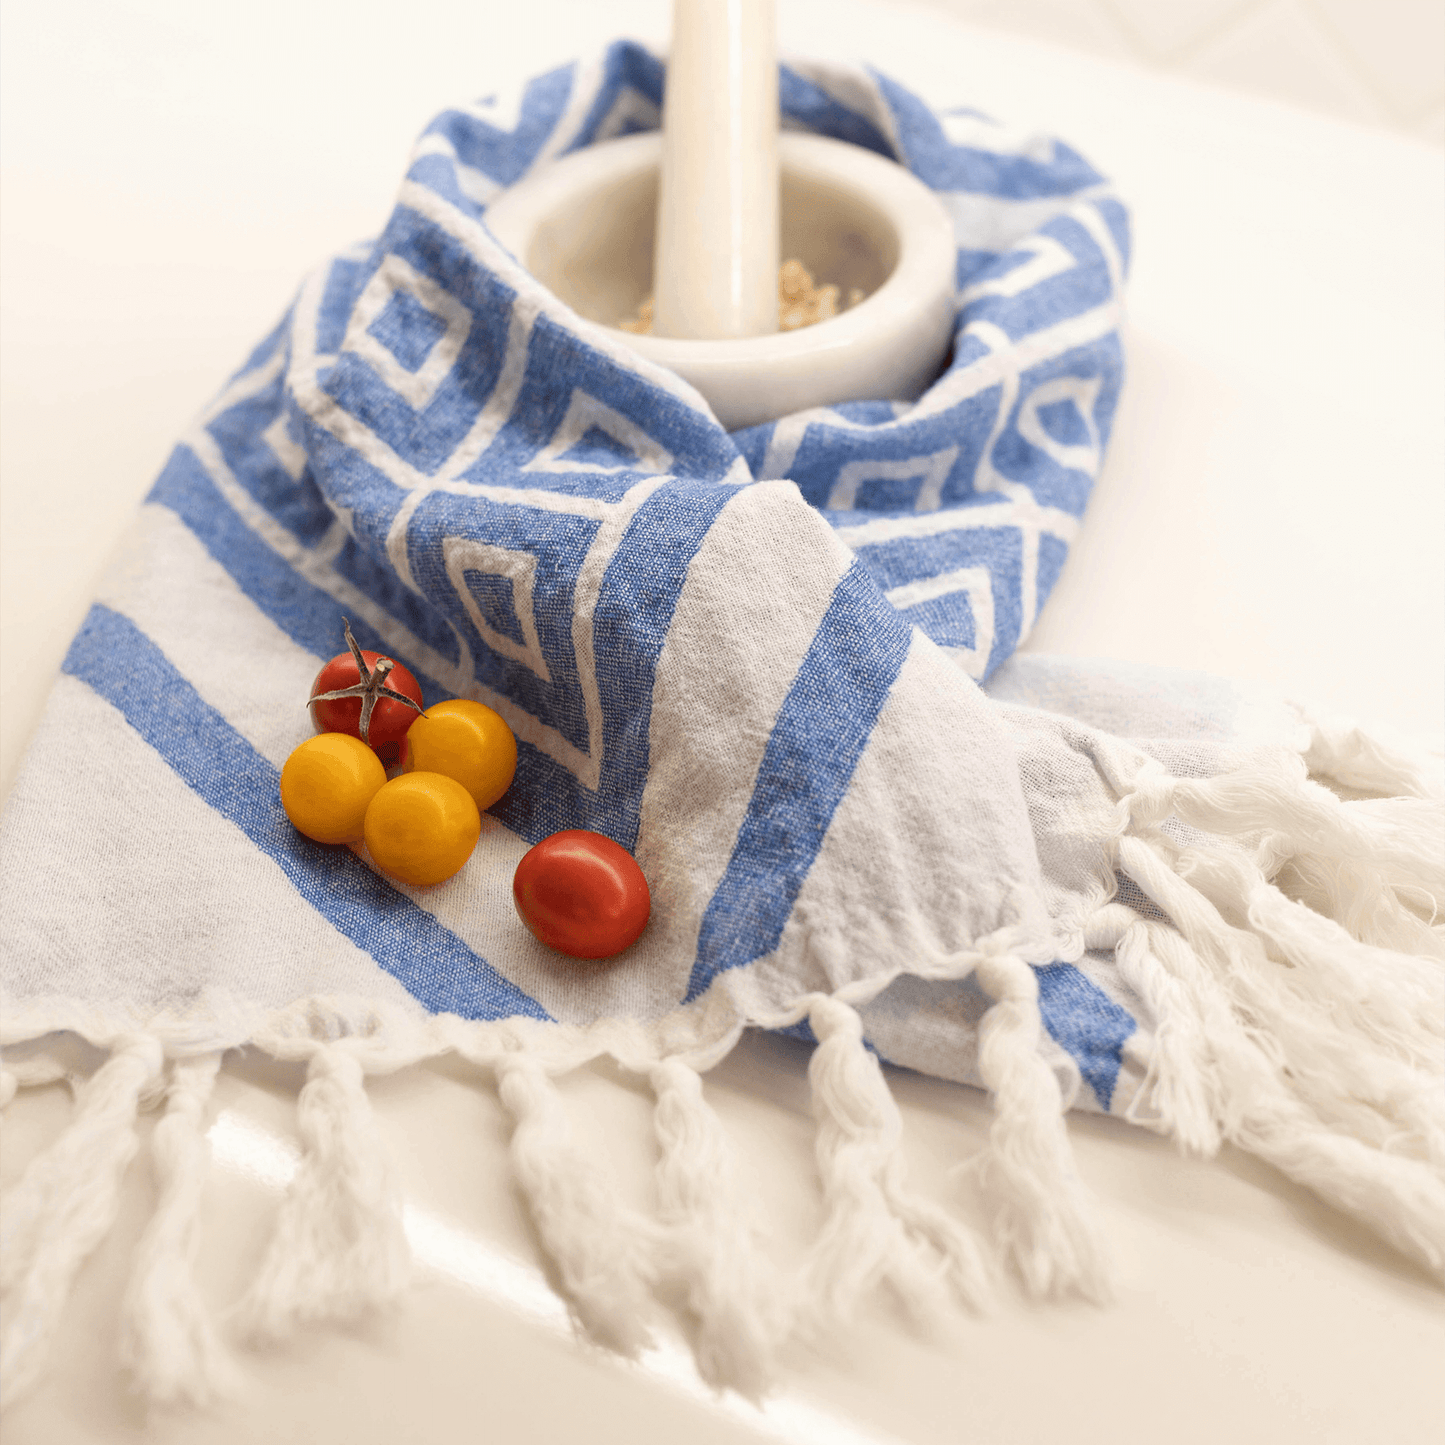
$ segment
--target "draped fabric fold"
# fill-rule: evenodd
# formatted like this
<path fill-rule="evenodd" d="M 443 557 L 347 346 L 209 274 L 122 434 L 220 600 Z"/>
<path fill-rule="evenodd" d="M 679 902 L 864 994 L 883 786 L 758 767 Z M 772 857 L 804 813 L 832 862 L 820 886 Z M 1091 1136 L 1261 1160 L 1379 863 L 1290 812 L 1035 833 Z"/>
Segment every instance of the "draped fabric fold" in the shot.
<path fill-rule="evenodd" d="M 663 61 L 625 41 L 596 59 L 529 82 L 515 101 L 447 109 L 419 139 L 382 234 L 327 262 L 178 446 L 150 494 L 71 649 L 0 825 L 2 1046 L 76 1033 L 105 1052 L 65 1136 L 22 1177 L 6 1219 L 7 1398 L 32 1382 L 73 1271 L 109 1227 L 144 1109 L 171 1062 L 171 1098 L 151 1145 L 161 1191 L 128 1312 L 126 1359 L 154 1398 L 206 1398 L 226 1372 L 210 1323 L 228 1310 L 194 1288 L 205 1100 L 220 1056 L 244 1045 L 307 1067 L 297 1103 L 302 1152 L 263 1264 L 234 1321 L 263 1338 L 388 1305 L 408 1279 L 405 1202 L 367 1094 L 367 1077 L 457 1052 L 492 1079 L 514 1124 L 511 1163 L 559 1286 L 586 1332 L 626 1353 L 646 1346 L 653 1297 L 681 1293 L 709 1382 L 759 1394 L 775 1343 L 847 1312 L 882 1284 L 926 1315 L 952 1292 L 977 1305 L 1004 1262 L 1036 1293 L 1107 1294 L 1107 1246 L 1070 1158 L 1067 1109 L 1093 1108 L 1173 1133 L 1186 1148 L 1248 1148 L 1375 1228 L 1429 1271 L 1444 1268 L 1440 803 L 1431 769 L 1348 723 L 1209 679 L 1020 653 L 1066 557 L 1103 458 L 1123 374 L 1119 332 L 1128 217 L 1106 181 L 1063 141 L 1018 137 L 970 113 L 937 115 L 885 76 L 796 60 L 782 70 L 783 118 L 908 165 L 956 219 L 958 300 L 952 355 L 925 393 L 822 408 L 729 435 L 688 387 L 546 293 L 487 230 L 489 201 L 557 156 L 657 122 Z M 278 771 L 309 730 L 305 701 L 319 664 L 341 649 L 345 616 L 359 645 L 405 662 L 431 702 L 466 696 L 496 708 L 518 737 L 518 770 L 461 873 L 428 890 L 388 881 L 364 852 L 302 838 L 280 809 Z M 697 1079 L 750 1026 L 809 1038 L 822 1226 L 815 1250 L 783 1277 L 737 1209 L 725 1133 Z M 633 852 L 652 886 L 653 918 L 637 944 L 606 965 L 572 968 L 520 926 L 509 898 L 516 863 L 542 836 L 573 827 L 602 832 Z M 993 1248 L 907 1184 L 888 1063 L 989 1089 L 998 1113 L 981 1177 L 997 1210 Z M 657 1219 L 624 1204 L 571 1129 L 558 1078 L 607 1054 L 656 1093 Z M 17 1058 L 0 1073 L 0 1097 L 49 1075 Z"/>

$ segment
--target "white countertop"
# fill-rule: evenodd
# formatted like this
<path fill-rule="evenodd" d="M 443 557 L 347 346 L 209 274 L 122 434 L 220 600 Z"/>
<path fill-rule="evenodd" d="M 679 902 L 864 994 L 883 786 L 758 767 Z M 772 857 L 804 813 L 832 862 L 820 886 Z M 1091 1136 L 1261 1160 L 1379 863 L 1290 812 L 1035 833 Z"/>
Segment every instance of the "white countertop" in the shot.
<path fill-rule="evenodd" d="M 1110 1309 L 1006 1301 L 995 1316 L 922 1340 L 882 1307 L 822 1353 L 790 1356 L 767 1410 L 708 1396 L 667 1324 L 658 1352 L 631 1366 L 572 1341 L 509 1181 L 500 1105 L 456 1070 L 435 1066 L 372 1086 L 383 1130 L 402 1161 L 423 1282 L 396 1316 L 355 1332 L 315 1331 L 281 1354 L 247 1358 L 248 1397 L 216 1414 L 146 1421 L 117 1371 L 114 1324 L 127 1261 L 151 1198 L 143 1159 L 131 1170 L 120 1224 L 80 1274 L 48 1381 L 4 1421 L 5 1445 L 87 1442 L 412 1441 L 838 1442 L 1218 1441 L 1424 1441 L 1439 1429 L 1445 1300 L 1423 1276 L 1299 1189 L 1242 1154 L 1184 1161 L 1164 1142 L 1108 1119 L 1074 1118 L 1079 1167 L 1099 1196 L 1120 1267 L 1120 1301 Z M 1440 742 L 1445 571 L 1445 185 L 1439 152 L 1420 143 L 955 24 L 938 10 L 852 0 L 779 0 L 785 46 L 863 56 L 939 104 L 966 104 L 1065 136 L 1118 182 L 1135 215 L 1128 382 L 1103 480 L 1031 647 L 1203 668 L 1269 684 Z M 413 136 L 440 105 L 548 67 L 617 34 L 665 35 L 663 0 L 534 0 L 528 8 L 473 4 L 113 5 L 6 6 L 3 52 L 3 496 L 0 511 L 0 786 L 6 786 L 111 545 L 183 426 L 274 321 L 310 264 L 380 226 Z M 257 1261 L 293 1138 L 293 1077 L 252 1066 L 228 1070 L 219 1088 L 201 1283 L 220 1309 Z M 753 1037 L 709 1079 L 709 1095 L 743 1148 L 781 1260 L 796 1259 L 817 1219 L 802 1045 Z M 895 1073 L 917 1182 L 936 1197 L 959 1197 L 949 1169 L 981 1146 L 990 1116 L 981 1094 Z M 608 1140 L 623 1188 L 647 1197 L 649 1102 L 601 1071 L 567 1081 L 568 1102 Z M 7 1111 L 0 1182 L 9 1182 L 64 1120 L 68 1096 L 55 1087 L 23 1096 Z"/>

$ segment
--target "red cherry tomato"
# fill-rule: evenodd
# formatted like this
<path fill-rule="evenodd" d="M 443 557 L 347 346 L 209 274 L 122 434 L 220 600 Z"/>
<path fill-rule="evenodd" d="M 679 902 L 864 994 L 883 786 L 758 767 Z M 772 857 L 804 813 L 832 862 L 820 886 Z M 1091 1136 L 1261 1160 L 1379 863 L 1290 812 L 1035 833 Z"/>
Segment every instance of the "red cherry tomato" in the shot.
<path fill-rule="evenodd" d="M 363 739 L 387 767 L 402 762 L 404 736 L 424 706 L 422 690 L 406 666 L 377 652 L 358 649 L 349 627 L 343 619 L 349 650 L 334 657 L 319 671 L 312 685 L 310 711 L 316 732 L 339 732 Z M 367 691 L 372 702 L 364 736 L 361 728 Z M 322 698 L 318 695 L 342 692 L 354 695 Z M 416 703 L 416 708 L 389 694 L 397 694 Z"/>
<path fill-rule="evenodd" d="M 632 856 L 614 841 L 588 830 L 563 830 L 543 840 L 522 857 L 513 879 L 514 904 L 523 923 L 544 944 L 573 957 L 591 960 L 610 957 L 630 946 L 644 930 L 650 915 L 650 893 L 644 875 Z"/>

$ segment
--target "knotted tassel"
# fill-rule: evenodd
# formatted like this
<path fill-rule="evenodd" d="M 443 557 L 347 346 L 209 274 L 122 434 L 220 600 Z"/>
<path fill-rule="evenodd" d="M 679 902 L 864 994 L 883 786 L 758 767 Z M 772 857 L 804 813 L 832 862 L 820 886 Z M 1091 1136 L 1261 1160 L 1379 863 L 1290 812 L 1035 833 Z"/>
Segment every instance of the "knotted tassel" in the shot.
<path fill-rule="evenodd" d="M 298 1324 L 324 1320 L 346 1321 L 396 1300 L 410 1277 L 410 1255 L 404 1232 L 401 1191 L 364 1089 L 364 1072 L 356 1055 L 343 1045 L 322 1045 L 312 1053 L 296 1110 L 303 1155 L 288 1193 L 282 1203 L 269 1249 L 257 1278 L 237 1311 L 241 1332 L 263 1342 L 284 1339 Z"/>
<path fill-rule="evenodd" d="M 698 1070 L 674 1056 L 654 1064 L 648 1073 L 656 1096 L 655 1129 L 660 1148 L 657 1182 L 661 1220 L 670 1232 L 670 1268 L 685 1284 L 688 1305 L 698 1324 L 695 1352 L 700 1375 L 715 1388 L 730 1387 L 756 1400 L 768 1385 L 770 1356 L 782 1337 L 784 1320 L 777 1293 L 766 1278 L 751 1219 L 738 1190 L 732 1155 L 720 1120 L 705 1101 Z"/>
<path fill-rule="evenodd" d="M 1399 906 L 1394 896 L 1397 889 L 1430 898 L 1445 897 L 1445 859 L 1438 844 L 1444 819 L 1439 803 L 1421 798 L 1387 798 L 1344 803 L 1326 788 L 1285 770 L 1243 768 L 1205 780 L 1178 779 L 1151 794 L 1150 805 L 1137 821 L 1147 825 L 1171 811 L 1196 828 L 1219 837 L 1238 838 L 1263 833 L 1280 835 L 1278 842 L 1288 853 L 1351 864 L 1379 895 L 1379 906 Z M 1132 799 L 1123 800 L 1132 813 Z"/>
<path fill-rule="evenodd" d="M 1299 952 L 1286 966 L 1268 955 L 1264 939 L 1248 928 L 1234 927 L 1196 882 L 1207 881 L 1212 890 L 1233 878 L 1234 870 L 1220 850 L 1176 852 L 1165 840 L 1120 839 L 1120 856 L 1212 968 L 1232 1010 L 1265 1038 L 1291 1093 L 1307 1105 L 1324 1125 L 1372 1146 L 1445 1163 L 1445 1102 L 1440 1098 L 1439 1021 L 1433 1021 L 1433 1048 L 1426 1019 L 1445 1008 L 1445 980 L 1424 960 L 1398 958 L 1397 1004 L 1415 1003 L 1389 1010 L 1389 975 L 1373 952 L 1344 939 L 1356 955 L 1357 973 L 1323 949 Z M 1414 970 L 1422 967 L 1433 975 L 1433 989 L 1419 994 Z M 1240 909 L 1241 897 L 1221 886 L 1222 902 Z M 1304 913 L 1302 906 L 1281 900 L 1288 909 Z"/>
<path fill-rule="evenodd" d="M 28 1391 L 41 1376 L 58 1319 L 81 1263 L 110 1231 L 118 1211 L 121 1180 L 138 1147 L 136 1120 L 141 1097 L 158 1077 L 163 1063 L 162 1045 L 154 1038 L 138 1037 L 123 1041 L 78 1092 L 74 1119 L 49 1149 L 34 1159 L 0 1205 L 0 1288 L 10 1294 L 9 1319 L 0 1342 L 0 1396 L 8 1407 Z"/>
<path fill-rule="evenodd" d="M 1391 796 L 1405 795 L 1423 797 L 1440 794 L 1439 766 L 1426 756 L 1414 756 L 1377 738 L 1347 719 L 1305 714 L 1309 730 L 1309 743 L 1302 755 L 1310 773 L 1334 779 L 1354 789 Z"/>
<path fill-rule="evenodd" d="M 651 1341 L 646 1321 L 648 1291 L 655 1276 L 661 1240 L 655 1226 L 621 1205 L 615 1189 L 576 1146 L 563 1102 L 542 1064 L 528 1052 L 506 1054 L 495 1062 L 500 1098 L 515 1124 L 510 1152 L 518 1181 L 544 1249 L 556 1269 L 558 1281 L 581 1327 L 597 1341 L 630 1356 Z"/>
<path fill-rule="evenodd" d="M 1278 1057 L 1261 1047 L 1258 1026 L 1234 1013 L 1217 957 L 1210 960 L 1166 924 L 1149 923 L 1152 952 L 1189 988 L 1217 1056 L 1225 1137 L 1352 1216 L 1439 1277 L 1445 1280 L 1445 1183 L 1437 1168 L 1426 1162 L 1374 1148 L 1322 1121 L 1310 1098 L 1300 1096 L 1301 1081 L 1287 1071 Z"/>
<path fill-rule="evenodd" d="M 1315 913 L 1338 924 L 1361 943 L 1402 953 L 1445 958 L 1445 929 L 1437 920 L 1436 895 L 1414 885 L 1391 886 L 1379 870 L 1361 859 L 1324 853 L 1295 851 L 1289 854 L 1272 874 L 1272 881 L 1290 898 L 1304 904 Z M 1371 800 L 1350 805 L 1357 809 L 1383 807 L 1410 800 Z"/>
<path fill-rule="evenodd" d="M 1176 874 L 1164 844 L 1126 836 L 1118 839 L 1119 865 L 1175 924 L 1148 923 L 1151 951 L 1184 987 L 1214 1056 L 1215 1112 L 1225 1138 L 1268 1162 L 1352 1216 L 1439 1276 L 1445 1277 L 1445 1183 L 1437 1157 L 1445 1110 L 1439 1091 L 1439 1073 L 1411 1072 L 1354 1030 L 1341 1028 L 1299 982 L 1303 969 L 1269 961 L 1252 935 L 1230 927 L 1209 900 Z"/>
<path fill-rule="evenodd" d="M 1063 1114 L 1063 1100 L 1055 1073 L 1039 1049 L 1043 1034 L 1036 975 L 1026 962 L 1005 952 L 986 956 L 975 969 L 979 984 L 994 1001 L 979 1025 L 978 1065 L 981 1078 L 992 1095 L 995 1112 L 985 1173 L 1002 1200 L 997 1224 L 1003 1249 L 1015 1262 L 1029 1291 L 1040 1296 L 1076 1290 L 1099 1302 L 1110 1295 L 1109 1270 L 1090 1201 L 1075 1168 Z"/>
<path fill-rule="evenodd" d="M 1288 980 L 1292 991 L 1329 1014 L 1337 1033 L 1342 1023 L 1353 1034 L 1395 1057 L 1421 1067 L 1435 1068 L 1445 1048 L 1445 974 L 1433 960 L 1359 942 L 1340 924 L 1285 896 L 1246 855 L 1234 849 L 1184 849 L 1172 858 L 1175 871 L 1214 905 L 1236 930 L 1262 966 L 1266 955 L 1283 960 L 1293 968 L 1267 970 L 1277 980 Z"/>
<path fill-rule="evenodd" d="M 1171 811 L 1203 831 L 1237 841 L 1251 868 L 1263 867 L 1284 892 L 1343 929 L 1359 943 L 1396 952 L 1445 958 L 1445 927 L 1438 926 L 1436 900 L 1445 896 L 1445 858 L 1439 844 L 1445 829 L 1445 810 L 1438 798 L 1426 795 L 1368 798 L 1346 803 L 1305 776 L 1299 763 L 1290 768 L 1245 767 L 1209 780 L 1167 780 L 1155 775 L 1121 803 L 1139 835 L 1158 839 L 1158 824 Z M 1224 850 L 1210 849 L 1217 858 L 1227 856 Z"/>
<path fill-rule="evenodd" d="M 937 1206 L 909 1192 L 901 1146 L 902 1120 L 877 1060 L 863 1045 L 861 1018 L 853 1007 L 828 996 L 817 996 L 810 1005 L 809 1020 L 818 1042 L 808 1069 L 818 1127 L 816 1150 L 828 1214 L 807 1266 L 812 1298 L 832 1317 L 847 1319 L 867 1292 L 886 1281 L 914 1314 L 925 1320 L 942 1309 L 948 1280 L 970 1304 L 982 1304 L 989 1296 L 988 1272 L 974 1241 L 961 1224 Z"/>
<path fill-rule="evenodd" d="M 202 1405 L 233 1391 L 238 1381 L 236 1368 L 200 1295 L 194 1276 L 201 1200 L 210 1157 L 204 1120 L 222 1056 L 218 1052 L 177 1060 L 173 1066 L 166 1113 L 153 1130 L 150 1153 L 159 1197 L 156 1209 L 137 1248 L 130 1283 L 122 1309 L 120 1355 L 137 1389 L 155 1404 L 186 1402 Z"/>
<path fill-rule="evenodd" d="M 1191 1005 L 1186 991 L 1150 949 L 1148 930 L 1133 910 L 1114 902 L 1099 910 L 1086 926 L 1086 945 L 1091 948 L 1112 946 L 1121 978 L 1141 997 L 1155 1025 L 1147 1075 L 1140 1092 L 1182 1150 L 1207 1156 L 1215 1154 L 1222 1140 L 1211 1106 L 1212 1059 L 1207 1034 Z"/>

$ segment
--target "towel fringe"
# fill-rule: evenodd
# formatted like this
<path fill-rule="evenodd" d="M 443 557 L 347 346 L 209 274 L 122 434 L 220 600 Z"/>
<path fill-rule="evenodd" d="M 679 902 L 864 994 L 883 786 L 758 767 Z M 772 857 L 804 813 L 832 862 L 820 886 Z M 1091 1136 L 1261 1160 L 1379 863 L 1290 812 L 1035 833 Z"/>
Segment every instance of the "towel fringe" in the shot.
<path fill-rule="evenodd" d="M 9 1296 L 9 1318 L 0 1342 L 0 1395 L 8 1407 L 27 1392 L 41 1376 L 59 1317 L 81 1264 L 110 1231 L 118 1213 L 122 1176 L 139 1146 L 136 1122 L 141 1100 L 162 1071 L 163 1050 L 155 1038 L 134 1036 L 118 1041 L 110 1056 L 79 1089 L 73 1118 L 58 1139 L 32 1162 L 0 1203 L 0 1292 Z"/>
<path fill-rule="evenodd" d="M 1110 1265 L 1094 1216 L 1093 1203 L 1076 1171 L 1064 1116 L 1064 1103 L 1057 1077 L 1039 1048 L 1043 1032 L 1036 976 L 1027 962 L 1004 950 L 980 958 L 975 977 L 993 1002 L 979 1024 L 978 1068 L 994 1101 L 995 1115 L 982 1175 L 999 1199 L 997 1230 L 1001 1250 L 1014 1262 L 1029 1292 L 1041 1297 L 1075 1291 L 1101 1303 L 1112 1296 Z"/>
<path fill-rule="evenodd" d="M 613 1185 L 576 1145 L 564 1104 L 537 1049 L 502 1054 L 494 1064 L 501 1101 L 515 1123 L 510 1158 L 543 1248 L 555 1268 L 558 1282 L 582 1329 L 599 1342 L 631 1357 L 650 1342 L 647 1295 L 658 1274 L 663 1239 L 656 1225 L 623 1206 Z"/>
<path fill-rule="evenodd" d="M 1433 797 L 1443 793 L 1440 760 L 1387 742 L 1348 719 L 1325 715 L 1301 707 L 1309 738 L 1300 752 L 1311 774 L 1332 779 L 1356 790 L 1390 796 Z"/>
<path fill-rule="evenodd" d="M 364 1089 L 364 1071 L 357 1054 L 341 1042 L 316 1046 L 297 1103 L 297 1122 L 303 1153 L 297 1172 L 281 1205 L 269 1249 L 256 1279 L 235 1312 L 240 1333 L 258 1342 L 276 1342 L 287 1338 L 298 1324 L 326 1320 L 347 1321 L 397 1300 L 410 1278 L 410 1254 L 403 1227 L 401 1190 Z"/>
<path fill-rule="evenodd" d="M 1321 916 L 1337 921 L 1349 935 L 1363 944 L 1405 955 L 1423 955 L 1445 960 L 1445 933 L 1439 926 L 1442 915 L 1437 895 L 1406 883 L 1395 885 L 1379 869 L 1357 859 L 1331 854 L 1292 852 L 1274 872 L 1274 883 L 1288 896 Z"/>
<path fill-rule="evenodd" d="M 1259 1030 L 1235 1015 L 1211 968 L 1187 940 L 1163 924 L 1147 924 L 1153 948 L 1188 985 L 1205 1014 L 1216 1055 L 1220 1093 L 1230 1106 L 1225 1133 L 1230 1142 L 1278 1168 L 1284 1175 L 1309 1188 L 1441 1278 L 1445 1278 L 1445 1183 L 1428 1163 L 1373 1148 L 1327 1124 L 1296 1092 L 1297 1083 L 1265 1046 Z"/>
<path fill-rule="evenodd" d="M 1346 803 L 1324 786 L 1304 779 L 1302 763 L 1290 768 L 1244 767 L 1203 780 L 1150 778 L 1137 796 L 1123 800 L 1135 823 L 1147 831 L 1171 812 L 1202 832 L 1242 843 L 1256 835 L 1265 835 L 1279 860 L 1296 855 L 1351 865 L 1371 890 L 1370 906 L 1399 913 L 1402 893 L 1419 901 L 1445 899 L 1445 856 L 1440 848 L 1441 806 L 1433 799 L 1400 797 L 1369 799 Z"/>
<path fill-rule="evenodd" d="M 770 1362 L 787 1329 L 787 1310 L 775 1282 L 769 1279 L 753 1223 L 737 1184 L 734 1160 L 720 1120 L 704 1098 L 699 1070 L 676 1055 L 655 1062 L 648 1073 L 656 1098 L 654 1124 L 660 1152 L 656 1173 L 660 1220 L 668 1231 L 668 1271 L 684 1284 L 688 1308 L 697 1321 L 695 1353 L 701 1377 L 715 1388 L 731 1388 L 756 1401 L 770 1384 Z"/>
<path fill-rule="evenodd" d="M 1124 931 L 1114 950 L 1121 977 L 1141 998 L 1155 1020 L 1154 1040 L 1139 1097 L 1148 1101 L 1162 1125 L 1183 1151 L 1209 1157 L 1217 1152 L 1223 1139 L 1212 1096 L 1218 1091 L 1212 1076 L 1211 1046 L 1204 1019 L 1190 1006 L 1186 988 L 1163 963 L 1152 945 L 1148 926 L 1137 918 Z"/>
<path fill-rule="evenodd" d="M 1207 1074 L 1213 1112 L 1224 1138 L 1274 1165 L 1377 1233 L 1436 1274 L 1445 1276 L 1445 1186 L 1437 1163 L 1445 1120 L 1438 1088 L 1425 1071 L 1406 1062 L 1379 1023 L 1368 1036 L 1355 1025 L 1361 994 L 1344 997 L 1337 970 L 1320 964 L 1317 950 L 1300 951 L 1294 959 L 1271 958 L 1258 919 L 1274 919 L 1279 904 L 1260 905 L 1253 873 L 1229 863 L 1199 862 L 1204 850 L 1181 850 L 1162 837 L 1125 836 L 1117 840 L 1118 865 L 1174 923 L 1144 922 L 1150 951 L 1183 991 L 1172 1002 L 1208 1039 Z M 1235 927 L 1191 880 L 1208 883 L 1229 904 L 1227 884 L 1239 890 L 1232 901 L 1243 926 Z M 1160 1003 L 1160 1023 L 1170 1020 L 1170 1007 Z"/>
<path fill-rule="evenodd" d="M 1261 980 L 1283 988 L 1326 1016 L 1332 1043 L 1339 1045 L 1341 1023 L 1377 1047 L 1383 1052 L 1420 1070 L 1438 1062 L 1445 1044 L 1445 1010 L 1441 1010 L 1441 969 L 1431 960 L 1385 950 L 1357 941 L 1341 923 L 1285 896 L 1246 855 L 1235 850 L 1179 849 L 1173 860 L 1174 870 L 1216 908 L 1254 964 Z M 1291 966 L 1286 971 L 1269 965 L 1273 959 Z"/>
<path fill-rule="evenodd" d="M 157 1207 L 137 1248 L 130 1281 L 121 1314 L 120 1356 L 137 1389 L 155 1404 L 191 1403 L 201 1405 L 236 1392 L 240 1374 L 199 1292 L 193 1272 L 199 1241 L 199 1215 L 210 1155 L 206 1134 L 206 1111 L 223 1055 L 217 1051 L 174 1062 L 165 1113 L 151 1135 L 151 1157 L 158 1190 Z"/>
<path fill-rule="evenodd" d="M 366 1094 L 364 1076 L 453 1050 L 493 1075 L 513 1127 L 510 1157 L 544 1252 L 581 1329 L 628 1356 L 648 1345 L 653 1291 L 672 1284 L 695 1321 L 695 1359 L 706 1382 L 761 1398 L 773 1359 L 796 1328 L 812 1332 L 848 1318 L 884 1284 L 925 1322 L 943 1311 L 951 1291 L 975 1307 L 991 1298 L 992 1258 L 954 1213 L 913 1193 L 906 1182 L 901 1115 L 852 1002 L 820 993 L 799 1000 L 818 1042 L 808 1065 L 825 1217 L 799 1280 L 781 1289 L 749 1219 L 722 1123 L 705 1098 L 701 1075 L 733 1045 L 742 1023 L 715 1017 L 695 1034 L 657 1035 L 621 1020 L 593 1029 L 514 1019 L 484 1029 L 449 1018 L 422 1029 L 368 1009 L 353 1016 L 318 999 L 285 1012 L 252 1039 L 270 1054 L 308 1062 L 296 1108 L 302 1153 L 260 1271 L 235 1313 L 245 1334 L 276 1341 L 304 1322 L 348 1318 L 398 1298 L 410 1274 L 400 1191 Z M 1153 1039 L 1135 1107 L 1191 1151 L 1211 1155 L 1226 1141 L 1272 1164 L 1445 1281 L 1445 928 L 1435 921 L 1445 885 L 1440 808 L 1420 767 L 1355 730 L 1312 723 L 1311 743 L 1282 766 L 1252 762 L 1207 780 L 1171 778 L 1156 764 L 1116 770 L 1121 796 L 1110 861 L 1158 910 L 1105 901 L 1085 919 L 1084 946 L 1113 950 L 1120 975 L 1153 1016 Z M 231 1389 L 237 1372 L 200 1297 L 193 1273 L 207 1160 L 206 1113 L 224 1045 L 189 1034 L 136 1035 L 98 1026 L 81 1034 L 109 1056 L 78 1088 L 73 1120 L 4 1197 L 0 1234 L 0 1289 L 10 1293 L 0 1356 L 0 1387 L 9 1405 L 35 1382 L 78 1267 L 114 1224 L 123 1174 L 138 1145 L 136 1117 L 160 1082 L 167 1047 L 175 1053 L 166 1112 L 152 1135 L 158 1202 L 139 1247 L 122 1314 L 121 1358 L 151 1401 L 204 1403 Z M 1034 962 L 1049 956 L 1007 933 L 983 940 L 958 959 L 992 1000 L 978 1027 L 978 1069 L 997 1111 L 980 1175 L 997 1200 L 996 1245 L 1032 1293 L 1108 1298 L 1109 1270 L 1090 1198 L 1073 1165 L 1059 1081 L 1046 1055 Z M 555 1078 L 604 1053 L 649 1082 L 655 1098 L 657 1219 L 631 1209 L 575 1138 Z M 70 1074 L 39 1055 L 8 1059 L 0 1075 L 0 1107 L 18 1087 Z M 1350 786 L 1412 786 L 1413 796 L 1346 801 L 1305 776 L 1305 764 Z"/>
<path fill-rule="evenodd" d="M 991 1298 L 990 1273 L 970 1233 L 952 1215 L 908 1190 L 901 1144 L 902 1118 L 876 1058 L 864 1046 L 861 1019 L 854 1008 L 835 998 L 819 994 L 810 1002 L 809 1021 L 818 1042 L 807 1069 L 817 1124 L 816 1152 L 828 1213 L 807 1265 L 808 1293 L 817 1322 L 849 1319 L 867 1293 L 886 1281 L 915 1316 L 927 1321 L 943 1311 L 949 1283 L 966 1302 L 979 1307 Z"/>
<path fill-rule="evenodd" d="M 1246 928 L 1231 926 L 1212 900 L 1189 880 L 1189 865 L 1199 857 L 1189 850 L 1174 850 L 1166 840 L 1122 839 L 1120 860 L 1141 888 L 1170 914 L 1183 936 L 1212 969 L 1226 1007 L 1264 1041 L 1277 1071 L 1290 1078 L 1292 1091 L 1325 1120 L 1364 1142 L 1428 1156 L 1438 1148 L 1441 1121 L 1430 1119 L 1428 1077 L 1385 1048 L 1359 1026 L 1358 998 L 1345 997 L 1316 959 L 1282 965 L 1268 955 L 1263 938 Z M 1205 869 L 1201 864 L 1191 869 L 1196 877 Z"/>

